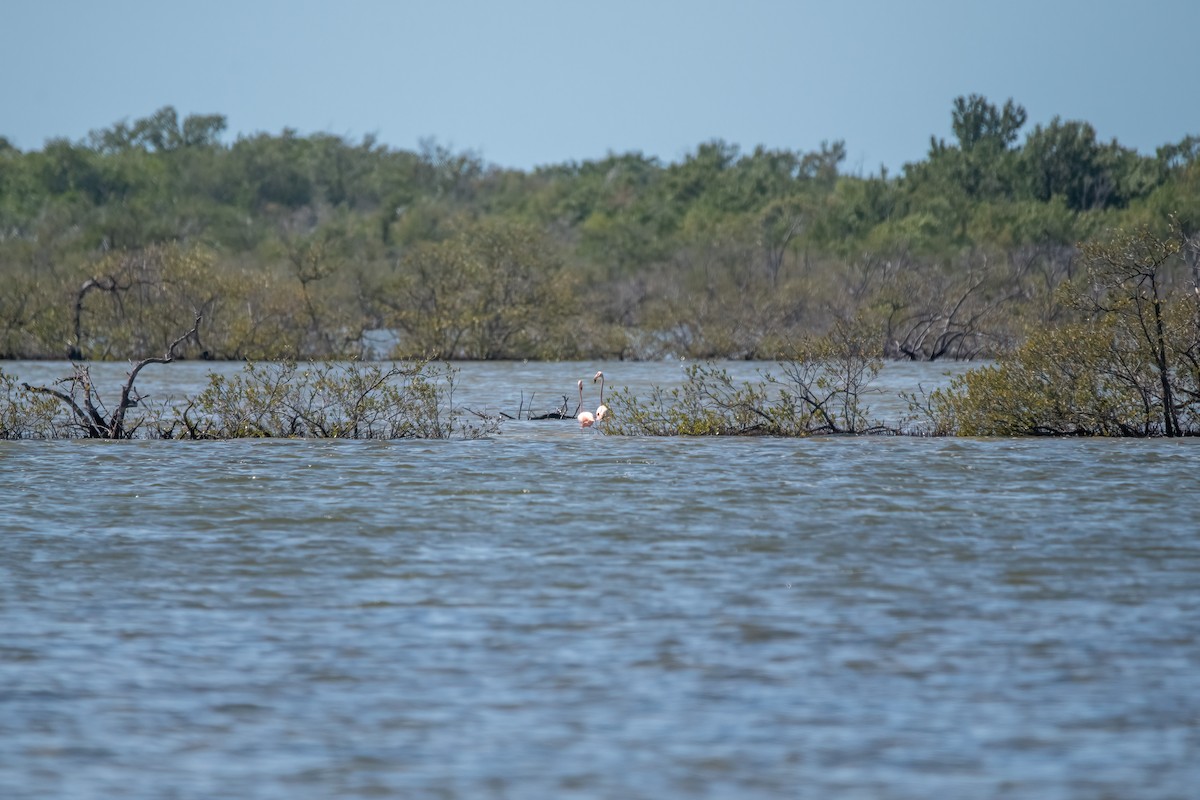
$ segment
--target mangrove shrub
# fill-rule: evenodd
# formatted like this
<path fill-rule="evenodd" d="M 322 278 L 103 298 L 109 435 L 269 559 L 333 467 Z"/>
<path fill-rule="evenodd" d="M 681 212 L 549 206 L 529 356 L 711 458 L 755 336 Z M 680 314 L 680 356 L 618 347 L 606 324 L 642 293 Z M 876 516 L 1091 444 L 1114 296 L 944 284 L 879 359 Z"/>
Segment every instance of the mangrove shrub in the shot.
<path fill-rule="evenodd" d="M 1176 227 L 1166 236 L 1145 227 L 1114 232 L 1107 240 L 1081 245 L 1087 273 L 1079 280 L 1066 283 L 1061 290 L 1081 319 L 1032 334 L 1019 349 L 990 366 L 973 370 L 954 380 L 948 388 L 931 393 L 927 407 L 930 432 L 987 436 L 1038 435 L 1174 436 L 1200 433 L 1200 299 L 1194 270 L 1189 270 L 1181 254 L 1197 245 Z"/>

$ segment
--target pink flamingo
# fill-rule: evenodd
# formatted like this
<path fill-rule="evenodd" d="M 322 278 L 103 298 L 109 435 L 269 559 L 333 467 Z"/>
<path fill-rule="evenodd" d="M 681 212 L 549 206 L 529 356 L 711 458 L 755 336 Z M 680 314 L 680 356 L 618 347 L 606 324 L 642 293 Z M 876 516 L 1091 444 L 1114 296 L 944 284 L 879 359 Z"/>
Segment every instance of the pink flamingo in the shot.
<path fill-rule="evenodd" d="M 599 381 L 600 385 L 600 404 L 597 409 L 594 421 L 598 423 L 605 419 L 609 411 L 608 407 L 604 403 L 603 395 L 604 391 L 604 376 L 602 371 L 598 371 L 593 378 L 593 383 Z"/>
<path fill-rule="evenodd" d="M 595 424 L 596 418 L 590 411 L 580 411 L 576 418 L 581 425 L 581 429 L 590 427 Z M 580 396 L 579 407 L 582 407 L 583 399 L 583 380 L 578 380 L 578 387 Z"/>

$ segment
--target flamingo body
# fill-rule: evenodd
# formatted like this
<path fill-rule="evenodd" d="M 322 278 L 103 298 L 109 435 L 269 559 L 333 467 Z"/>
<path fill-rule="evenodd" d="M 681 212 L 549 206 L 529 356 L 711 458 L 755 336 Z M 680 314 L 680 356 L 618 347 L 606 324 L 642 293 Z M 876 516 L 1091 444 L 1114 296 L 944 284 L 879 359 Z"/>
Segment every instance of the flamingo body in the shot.
<path fill-rule="evenodd" d="M 592 427 L 596 421 L 595 415 L 589 411 L 580 411 L 576 417 L 582 428 Z M 580 397 L 579 406 L 581 409 L 583 401 L 583 380 L 579 380 L 577 385 L 579 390 Z"/>

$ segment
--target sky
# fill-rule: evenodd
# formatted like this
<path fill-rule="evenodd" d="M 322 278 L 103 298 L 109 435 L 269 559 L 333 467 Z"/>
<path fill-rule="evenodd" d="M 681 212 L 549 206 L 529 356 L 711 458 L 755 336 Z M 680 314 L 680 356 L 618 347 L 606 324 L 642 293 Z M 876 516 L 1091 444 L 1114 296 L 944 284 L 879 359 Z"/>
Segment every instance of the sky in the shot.
<path fill-rule="evenodd" d="M 415 150 L 428 138 L 454 151 L 472 151 L 489 164 L 525 170 L 541 165 L 600 159 L 611 153 L 639 152 L 667 163 L 680 161 L 703 143 L 719 138 L 748 152 L 757 146 L 810 152 L 835 139 L 846 142 L 845 173 L 872 174 L 926 158 L 931 136 L 949 139 L 952 99 L 977 92 L 999 106 L 1010 97 L 1029 112 L 1024 134 L 1056 117 L 1091 122 L 1102 142 L 1114 139 L 1143 153 L 1200 131 L 1199 1 L 1191 0 L 885 0 L 813 2 L 809 0 L 608 0 L 604 2 L 468 0 L 260 0 L 179 3 L 168 0 L 5 0 L 0 6 L 0 134 L 22 150 L 40 149 L 48 138 L 84 139 L 89 131 L 144 117 L 169 104 L 183 115 L 217 113 L 227 117 L 226 141 L 261 132 L 330 133 L 357 142 L 369 134 L 391 148 Z"/>

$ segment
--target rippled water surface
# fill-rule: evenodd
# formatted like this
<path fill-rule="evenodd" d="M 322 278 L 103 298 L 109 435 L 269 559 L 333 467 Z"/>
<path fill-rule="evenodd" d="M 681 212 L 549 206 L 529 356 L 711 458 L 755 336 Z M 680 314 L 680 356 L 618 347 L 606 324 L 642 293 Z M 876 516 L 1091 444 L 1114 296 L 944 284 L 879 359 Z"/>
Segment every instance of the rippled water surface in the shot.
<path fill-rule="evenodd" d="M 652 440 L 600 436 L 569 423 L 519 422 L 491 440 L 468 442 L 0 442 L 0 798 L 584 797 L 589 798 L 1195 798 L 1200 767 L 1200 442 L 946 439 Z M 464 368 L 467 400 L 515 411 L 522 390 L 558 391 L 560 364 Z M 639 381 L 653 378 L 650 366 L 632 365 Z"/>

